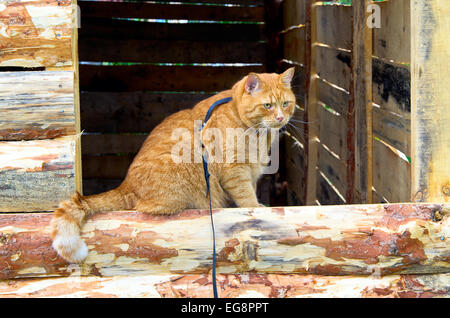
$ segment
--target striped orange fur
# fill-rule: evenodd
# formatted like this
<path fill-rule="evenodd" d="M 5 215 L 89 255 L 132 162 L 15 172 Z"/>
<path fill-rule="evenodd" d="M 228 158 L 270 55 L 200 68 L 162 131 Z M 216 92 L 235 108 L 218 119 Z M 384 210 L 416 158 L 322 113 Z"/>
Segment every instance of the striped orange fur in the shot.
<path fill-rule="evenodd" d="M 294 73 L 294 67 L 279 75 L 272 73 L 257 74 L 251 73 L 236 83 L 231 90 L 224 91 L 202 101 L 190 109 L 180 111 L 168 117 L 151 132 L 132 163 L 122 184 L 117 188 L 107 192 L 90 196 L 83 196 L 77 193 L 68 201 L 63 201 L 55 212 L 51 223 L 52 229 L 53 246 L 62 257 L 70 262 L 81 262 L 87 257 L 88 249 L 80 237 L 80 231 L 87 217 L 97 212 L 113 210 L 134 209 L 141 212 L 156 214 L 173 214 L 185 209 L 196 208 L 203 209 L 209 207 L 209 202 L 205 194 L 205 183 L 202 162 L 195 162 L 194 138 L 187 141 L 193 150 L 190 154 L 191 162 L 174 163 L 171 150 L 181 141 L 173 138 L 173 130 L 183 128 L 187 131 L 194 132 L 194 121 L 203 121 L 210 106 L 217 100 L 231 96 L 233 100 L 220 106 L 215 110 L 203 130 L 210 128 L 216 128 L 226 135 L 226 130 L 232 128 L 247 130 L 252 127 L 265 129 L 270 128 L 278 129 L 287 124 L 295 109 L 295 96 L 292 92 L 290 84 Z M 265 165 L 260 162 L 240 162 L 234 159 L 226 162 L 213 162 L 209 164 L 212 202 L 212 208 L 221 208 L 233 205 L 240 207 L 254 207 L 259 206 L 256 194 L 256 183 Z M 248 138 L 236 140 L 237 147 L 249 147 Z M 224 152 L 230 152 L 224 139 L 223 144 Z"/>

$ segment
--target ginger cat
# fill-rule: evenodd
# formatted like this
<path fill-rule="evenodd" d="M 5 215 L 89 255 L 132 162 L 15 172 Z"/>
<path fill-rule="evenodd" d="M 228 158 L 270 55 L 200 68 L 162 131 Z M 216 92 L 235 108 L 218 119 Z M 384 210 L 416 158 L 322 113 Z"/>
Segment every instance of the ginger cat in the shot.
<path fill-rule="evenodd" d="M 260 129 L 279 129 L 287 124 L 295 111 L 295 96 L 291 90 L 291 83 L 295 68 L 291 68 L 280 75 L 272 73 L 257 74 L 251 73 L 236 83 L 231 90 L 224 91 L 200 102 L 191 109 L 182 110 L 168 117 L 151 132 L 132 163 L 124 180 L 118 188 L 97 195 L 83 196 L 77 193 L 70 200 L 60 203 L 60 207 L 55 210 L 51 224 L 54 249 L 68 262 L 81 262 L 87 257 L 88 248 L 79 235 L 86 218 L 97 212 L 130 209 L 155 214 L 173 214 L 189 208 L 205 209 L 209 208 L 209 200 L 207 196 L 203 167 L 201 161 L 176 163 L 173 159 L 172 150 L 179 141 L 172 138 L 173 131 L 178 128 L 186 128 L 189 132 L 194 132 L 194 121 L 203 121 L 209 108 L 215 101 L 228 97 L 232 97 L 231 101 L 216 108 L 203 130 L 210 128 L 217 128 L 224 132 L 226 128 L 238 128 L 246 130 L 253 127 Z M 227 207 L 234 203 L 239 207 L 260 207 L 256 194 L 256 183 L 267 163 L 251 163 L 233 160 L 232 162 L 212 162 L 208 164 L 213 209 Z M 247 148 L 249 143 L 245 138 L 244 142 Z M 193 144 L 192 140 L 188 140 L 190 148 Z"/>

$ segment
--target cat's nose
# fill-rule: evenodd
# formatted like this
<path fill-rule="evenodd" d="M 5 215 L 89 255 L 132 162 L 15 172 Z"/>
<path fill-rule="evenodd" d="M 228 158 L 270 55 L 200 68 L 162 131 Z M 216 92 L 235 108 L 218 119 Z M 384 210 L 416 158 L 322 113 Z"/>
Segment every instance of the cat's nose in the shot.
<path fill-rule="evenodd" d="M 284 119 L 284 117 L 282 116 L 277 116 L 276 119 L 278 122 L 282 122 Z"/>

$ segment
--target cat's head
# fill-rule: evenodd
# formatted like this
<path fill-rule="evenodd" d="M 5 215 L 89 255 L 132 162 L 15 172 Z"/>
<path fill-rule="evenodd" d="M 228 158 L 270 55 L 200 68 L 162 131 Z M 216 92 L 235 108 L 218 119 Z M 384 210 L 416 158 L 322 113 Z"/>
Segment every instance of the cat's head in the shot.
<path fill-rule="evenodd" d="M 241 80 L 237 106 L 240 118 L 248 127 L 263 128 L 274 128 L 279 129 L 286 125 L 291 118 L 295 110 L 296 99 L 294 94 L 291 89 L 291 82 L 294 75 L 294 66 L 281 74 L 277 74 L 273 73 L 269 74 L 265 73 L 261 74 L 251 73 Z"/>

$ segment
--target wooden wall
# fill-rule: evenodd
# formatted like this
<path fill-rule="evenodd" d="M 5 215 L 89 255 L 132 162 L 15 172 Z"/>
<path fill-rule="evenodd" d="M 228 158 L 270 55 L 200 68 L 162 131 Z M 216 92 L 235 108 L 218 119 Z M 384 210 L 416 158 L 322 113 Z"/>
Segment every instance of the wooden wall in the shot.
<path fill-rule="evenodd" d="M 264 1 L 251 1 L 235 0 L 229 1 L 212 0 L 208 1 L 181 1 L 177 4 L 149 3 L 78 1 L 81 8 L 81 26 L 79 39 L 81 104 L 81 117 L 83 165 L 83 194 L 97 193 L 117 186 L 125 176 L 128 167 L 149 132 L 166 117 L 179 110 L 192 107 L 199 101 L 219 91 L 228 89 L 240 78 L 252 71 L 261 72 L 266 71 L 267 47 Z M 234 4 L 237 6 L 224 6 L 224 4 Z"/>
<path fill-rule="evenodd" d="M 381 27 L 370 29 L 364 26 L 368 17 L 367 6 L 372 2 L 365 0 L 354 0 L 353 5 L 342 5 L 334 1 L 287 0 L 283 2 L 284 12 L 284 30 L 280 35 L 284 52 L 283 64 L 296 65 L 299 74 L 299 86 L 295 88 L 299 98 L 298 121 L 293 123 L 298 127 L 293 129 L 286 145 L 288 171 L 289 204 L 328 204 L 394 202 L 406 202 L 411 200 L 411 125 L 410 22 L 410 0 L 376 2 L 381 10 Z"/>
<path fill-rule="evenodd" d="M 79 145 L 76 137 L 79 127 L 77 122 L 76 35 L 77 29 L 72 27 L 72 9 L 76 2 L 72 1 L 43 0 L 27 1 L 14 0 L 0 3 L 0 169 L 0 211 L 31 211 L 48 210 L 56 207 L 60 200 L 65 199 L 82 184 L 77 180 L 80 162 L 76 158 L 76 150 Z"/>

